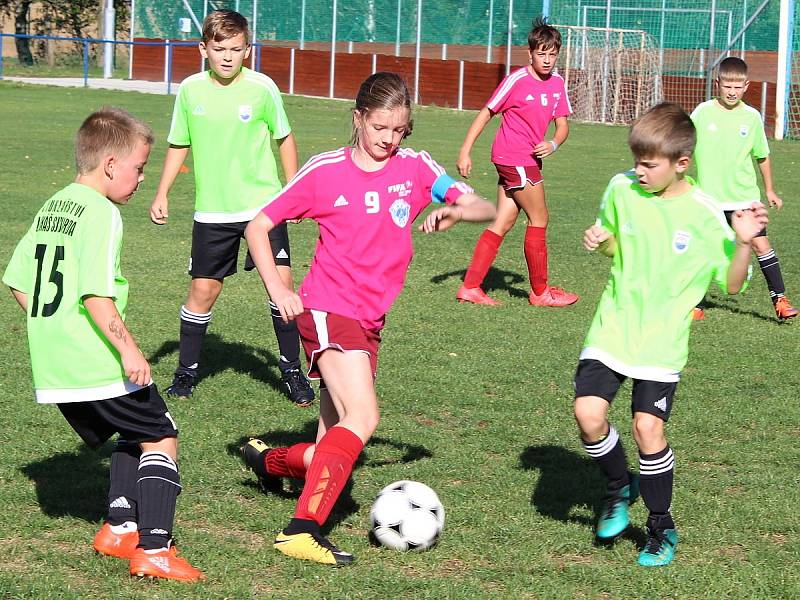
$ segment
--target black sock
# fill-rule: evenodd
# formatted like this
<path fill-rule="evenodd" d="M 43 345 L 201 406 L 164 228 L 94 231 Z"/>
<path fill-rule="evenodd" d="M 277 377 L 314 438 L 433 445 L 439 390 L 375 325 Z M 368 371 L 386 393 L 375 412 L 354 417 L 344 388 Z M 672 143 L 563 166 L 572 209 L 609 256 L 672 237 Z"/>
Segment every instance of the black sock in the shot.
<path fill-rule="evenodd" d="M 320 534 L 320 526 L 314 520 L 306 519 L 292 518 L 287 526 L 283 531 L 287 535 L 294 535 L 300 533 Z"/>
<path fill-rule="evenodd" d="M 629 484 L 629 475 L 625 453 L 617 432 L 613 426 L 609 425 L 609 430 L 606 436 L 598 442 L 589 443 L 582 440 L 584 448 L 589 455 L 596 460 L 609 482 L 608 489 L 611 491 L 618 490 Z"/>
<path fill-rule="evenodd" d="M 299 335 L 295 321 L 284 322 L 276 305 L 270 300 L 269 305 L 273 325 L 278 343 L 280 356 L 279 361 L 279 367 L 282 372 L 293 369 L 298 369 L 300 365 L 299 355 L 300 349 Z"/>
<path fill-rule="evenodd" d="M 759 265 L 767 283 L 770 294 L 773 304 L 777 302 L 778 298 L 785 294 L 785 287 L 780 267 L 779 261 L 773 249 L 762 255 L 757 256 Z"/>
<path fill-rule="evenodd" d="M 107 519 L 110 525 L 120 525 L 128 521 L 137 522 L 137 485 L 138 471 L 141 452 L 139 445 L 119 438 L 111 458 L 110 481 L 108 496 L 108 514 Z"/>
<path fill-rule="evenodd" d="M 673 528 L 674 524 L 669 513 L 672 499 L 674 471 L 674 455 L 668 444 L 663 450 L 653 454 L 639 454 L 640 472 L 640 492 L 644 503 L 649 510 L 651 519 L 658 522 L 658 528 Z"/>
<path fill-rule="evenodd" d="M 166 453 L 155 451 L 142 453 L 138 471 L 139 509 L 139 547 L 146 549 L 166 548 L 171 537 L 175 513 L 176 499 L 181 490 L 179 472 L 176 464 Z"/>
<path fill-rule="evenodd" d="M 179 363 L 178 371 L 196 376 L 204 338 L 211 318 L 211 312 L 205 313 L 195 313 L 182 306 L 180 312 L 180 324 Z"/>

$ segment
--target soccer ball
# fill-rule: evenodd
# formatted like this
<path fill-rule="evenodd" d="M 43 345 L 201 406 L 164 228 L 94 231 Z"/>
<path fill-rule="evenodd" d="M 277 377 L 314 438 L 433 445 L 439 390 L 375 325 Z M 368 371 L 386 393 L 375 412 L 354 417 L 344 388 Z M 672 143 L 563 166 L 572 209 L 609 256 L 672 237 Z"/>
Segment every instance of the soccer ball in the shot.
<path fill-rule="evenodd" d="M 420 551 L 430 548 L 438 541 L 444 526 L 445 511 L 436 493 L 429 487 L 419 482 L 403 480 L 392 483 L 381 490 L 372 506 L 370 516 L 373 536 L 382 545 L 395 550 L 413 550 Z"/>

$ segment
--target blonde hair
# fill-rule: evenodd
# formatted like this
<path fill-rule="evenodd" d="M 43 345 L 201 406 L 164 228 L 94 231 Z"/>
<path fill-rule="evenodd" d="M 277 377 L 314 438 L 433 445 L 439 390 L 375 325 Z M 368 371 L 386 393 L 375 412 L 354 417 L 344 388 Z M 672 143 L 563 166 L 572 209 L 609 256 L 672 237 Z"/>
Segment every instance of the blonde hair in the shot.
<path fill-rule="evenodd" d="M 75 140 L 75 161 L 78 174 L 86 174 L 97 168 L 103 157 L 110 154 L 121 158 L 130 156 L 139 140 L 151 146 L 155 140 L 152 130 L 148 125 L 125 110 L 117 107 L 104 107 L 87 117 L 77 132 Z"/>
<path fill-rule="evenodd" d="M 746 81 L 748 78 L 748 67 L 743 59 L 736 57 L 729 57 L 720 62 L 718 70 L 718 79 L 730 81 Z"/>
<path fill-rule="evenodd" d="M 207 44 L 213 41 L 220 42 L 234 37 L 240 34 L 244 34 L 245 41 L 249 46 L 250 42 L 250 38 L 248 22 L 245 17 L 236 11 L 223 9 L 214 11 L 208 14 L 203 22 L 202 39 L 203 43 Z"/>
<path fill-rule="evenodd" d="M 673 162 L 684 156 L 692 157 L 696 141 L 696 133 L 694 124 L 689 116 L 679 104 L 664 102 L 653 107 L 634 123 L 630 131 L 628 142 L 633 155 L 638 158 L 651 158 L 664 157 Z"/>
<path fill-rule="evenodd" d="M 407 85 L 400 75 L 389 72 L 376 72 L 365 80 L 360 87 L 357 95 L 353 112 L 359 114 L 363 120 L 372 110 L 392 110 L 399 107 L 404 107 L 411 110 L 411 97 Z M 354 120 L 350 143 L 355 146 L 357 142 L 357 128 Z M 413 128 L 413 121 L 409 113 L 409 120 L 404 138 L 410 136 Z"/>

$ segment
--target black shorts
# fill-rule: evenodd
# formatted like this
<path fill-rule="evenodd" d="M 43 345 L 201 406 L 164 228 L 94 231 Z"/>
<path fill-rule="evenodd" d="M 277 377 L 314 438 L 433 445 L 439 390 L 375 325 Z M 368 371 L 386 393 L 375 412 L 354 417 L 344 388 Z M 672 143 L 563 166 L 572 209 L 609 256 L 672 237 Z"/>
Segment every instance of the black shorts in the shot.
<path fill-rule="evenodd" d="M 193 226 L 191 254 L 188 272 L 194 278 L 205 278 L 221 280 L 237 272 L 237 262 L 241 239 L 244 235 L 244 231 L 249 222 L 223 223 L 204 223 L 195 221 Z M 290 267 L 291 262 L 288 231 L 285 221 L 272 229 L 269 234 L 270 243 L 276 265 Z M 245 271 L 256 268 L 248 251 L 245 261 Z"/>
<path fill-rule="evenodd" d="M 95 450 L 117 432 L 122 439 L 132 443 L 153 441 L 178 435 L 177 427 L 154 383 L 147 387 L 119 397 L 95 401 L 64 403 L 58 404 L 58 408 L 71 426 L 88 446 Z"/>
<path fill-rule="evenodd" d="M 723 211 L 728 224 L 732 227 L 732 216 L 735 211 Z M 767 236 L 767 230 L 766 226 L 754 237 L 763 237 Z"/>
<path fill-rule="evenodd" d="M 594 396 L 602 398 L 611 403 L 621 385 L 628 377 L 613 370 L 600 361 L 592 359 L 583 359 L 579 361 L 574 380 L 575 397 Z M 662 382 L 647 380 L 633 379 L 633 384 L 631 408 L 631 413 L 640 412 L 651 414 L 660 418 L 666 423 L 669 419 L 678 382 Z"/>

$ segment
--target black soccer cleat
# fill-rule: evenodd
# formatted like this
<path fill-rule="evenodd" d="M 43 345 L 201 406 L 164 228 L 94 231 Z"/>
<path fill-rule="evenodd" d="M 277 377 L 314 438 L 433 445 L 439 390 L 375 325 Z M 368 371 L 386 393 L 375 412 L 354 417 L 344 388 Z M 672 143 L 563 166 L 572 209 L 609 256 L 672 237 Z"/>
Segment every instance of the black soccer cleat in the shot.
<path fill-rule="evenodd" d="M 264 492 L 279 492 L 283 490 L 283 486 L 281 478 L 269 474 L 266 469 L 265 458 L 270 449 L 262 440 L 255 438 L 250 440 L 244 445 L 240 447 L 240 454 L 247 468 L 253 472 L 257 478 L 259 486 Z"/>
<path fill-rule="evenodd" d="M 191 398 L 194 389 L 198 380 L 197 376 L 184 372 L 176 372 L 172 384 L 164 391 L 167 395 L 183 399 Z"/>
<path fill-rule="evenodd" d="M 294 404 L 300 407 L 307 407 L 311 405 L 315 397 L 314 391 L 307 377 L 297 368 L 283 371 L 281 375 L 281 379 L 286 389 L 287 394 Z"/>

